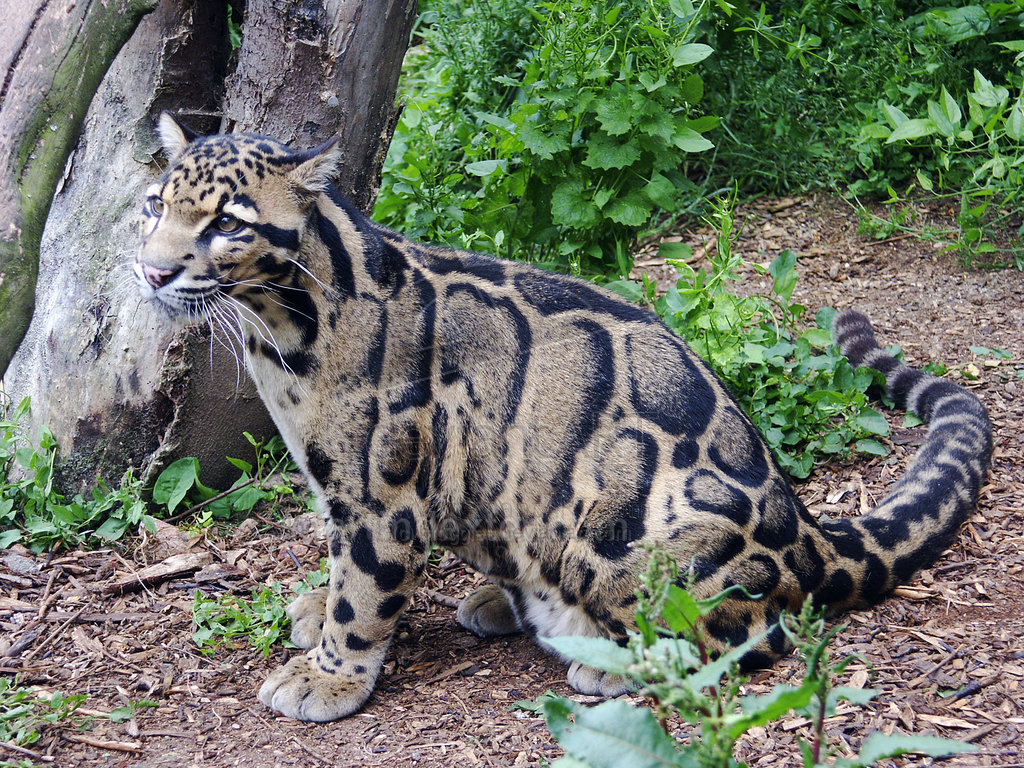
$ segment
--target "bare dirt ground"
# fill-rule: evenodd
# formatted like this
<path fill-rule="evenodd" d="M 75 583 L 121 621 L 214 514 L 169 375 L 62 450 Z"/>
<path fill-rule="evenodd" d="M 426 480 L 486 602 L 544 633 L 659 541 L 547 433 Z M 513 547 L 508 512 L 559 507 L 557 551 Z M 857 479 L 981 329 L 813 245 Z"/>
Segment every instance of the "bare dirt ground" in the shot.
<path fill-rule="evenodd" d="M 589 702 L 566 687 L 564 666 L 523 638 L 481 641 L 456 626 L 452 604 L 481 581 L 451 558 L 430 569 L 401 625 L 375 693 L 363 711 L 341 722 L 315 725 L 277 718 L 254 697 L 266 673 L 294 652 L 280 650 L 267 658 L 241 640 L 210 658 L 200 655 L 191 639 L 192 591 L 247 593 L 267 581 L 293 583 L 316 566 L 323 549 L 305 520 L 295 525 L 287 517 L 273 525 L 263 520 L 223 535 L 154 538 L 130 552 L 65 552 L 51 558 L 0 558 L 0 671 L 44 692 L 85 693 L 85 711 L 99 714 L 146 697 L 159 703 L 118 724 L 97 716 L 89 730 L 49 727 L 27 756 L 0 747 L 0 759 L 69 766 L 489 766 L 540 766 L 561 754 L 540 718 L 508 708 L 512 702 L 551 690 Z M 995 459 L 978 511 L 940 562 L 876 609 L 847 615 L 834 650 L 861 655 L 843 678 L 846 684 L 877 689 L 880 695 L 869 707 L 842 706 L 826 729 L 839 753 L 850 755 L 871 731 L 937 734 L 972 741 L 981 752 L 940 762 L 950 766 L 1024 766 L 1024 377 L 1024 273 L 967 269 L 935 245 L 904 236 L 876 243 L 857 235 L 857 219 L 845 204 L 830 197 L 757 203 L 741 212 L 750 217 L 739 246 L 748 259 L 766 263 L 783 247 L 799 254 L 796 297 L 813 312 L 822 305 L 859 307 L 871 317 L 882 340 L 902 345 L 909 363 L 945 362 L 953 379 L 967 384 L 987 405 L 995 427 Z M 894 415 L 887 458 L 856 456 L 818 469 L 798 490 L 815 514 L 857 514 L 877 502 L 900 474 L 922 439 L 923 430 L 902 428 L 902 415 Z M 797 742 L 808 722 L 791 715 L 769 729 L 756 729 L 741 743 L 738 756 L 753 766 L 800 766 Z M 174 553 L 193 562 L 191 570 L 121 595 L 113 585 Z M 787 658 L 746 686 L 756 693 L 801 674 L 797 663 Z M 1009 359 L 971 353 L 970 345 L 1007 350 Z M 921 214 L 948 225 L 953 212 L 932 207 Z M 894 766 L 932 765 L 932 761 L 910 758 L 885 762 Z M 647 261 L 646 268 L 665 277 L 664 267 Z M 971 365 L 977 381 L 960 376 Z M 699 245 L 699 232 L 682 236 Z"/>

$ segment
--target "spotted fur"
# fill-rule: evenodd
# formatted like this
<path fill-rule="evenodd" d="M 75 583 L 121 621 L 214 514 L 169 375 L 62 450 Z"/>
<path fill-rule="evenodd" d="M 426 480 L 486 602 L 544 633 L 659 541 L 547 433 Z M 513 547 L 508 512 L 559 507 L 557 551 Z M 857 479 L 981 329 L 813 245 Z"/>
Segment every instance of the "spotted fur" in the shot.
<path fill-rule="evenodd" d="M 834 334 L 851 361 L 884 372 L 890 398 L 931 422 L 927 439 L 905 475 L 879 506 L 863 517 L 818 523 L 796 497 L 756 429 L 707 366 L 650 313 L 583 281 L 488 257 L 418 244 L 361 216 L 329 183 L 338 162 L 333 146 L 297 153 L 275 141 L 255 136 L 191 136 L 165 113 L 159 129 L 172 163 L 149 193 L 135 269 L 142 294 L 171 317 L 215 320 L 245 352 L 245 361 L 295 460 L 308 478 L 326 518 L 331 563 L 329 588 L 302 596 L 291 607 L 295 642 L 308 650 L 271 674 L 259 693 L 262 702 L 288 716 L 321 722 L 356 712 L 372 691 L 396 622 L 417 584 L 432 543 L 450 548 L 494 582 L 463 601 L 457 619 L 480 637 L 522 631 L 541 637 L 575 634 L 623 638 L 632 625 L 643 543 L 659 542 L 691 569 L 696 592 L 703 597 L 740 583 L 751 596 L 728 599 L 705 623 L 712 641 L 722 646 L 767 633 L 744 661 L 750 667 L 768 664 L 787 648 L 777 621 L 781 610 L 796 610 L 808 597 L 835 610 L 872 604 L 938 557 L 974 507 L 991 455 L 991 429 L 982 405 L 965 390 L 898 363 L 878 347 L 866 318 L 854 311 L 837 314 Z M 626 689 L 623 681 L 574 663 L 568 681 L 581 692 L 614 695 Z"/>

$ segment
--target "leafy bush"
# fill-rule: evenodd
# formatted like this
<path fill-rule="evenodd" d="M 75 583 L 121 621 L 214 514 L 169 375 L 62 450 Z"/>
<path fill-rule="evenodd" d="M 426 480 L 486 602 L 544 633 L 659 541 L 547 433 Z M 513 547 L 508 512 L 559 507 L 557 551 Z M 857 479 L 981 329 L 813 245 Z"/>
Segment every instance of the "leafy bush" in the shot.
<path fill-rule="evenodd" d="M 152 531 L 154 527 L 141 496 L 141 485 L 130 470 L 125 475 L 118 490 L 110 490 L 101 480 L 88 497 L 78 494 L 69 500 L 53 488 L 57 443 L 47 427 L 40 427 L 38 449 L 22 431 L 20 424 L 28 412 L 30 404 L 27 398 L 0 421 L 0 549 L 21 542 L 37 552 L 51 550 L 54 546 L 101 545 L 120 539 L 125 532 L 142 524 Z M 14 464 L 20 468 L 23 479 L 11 479 Z"/>
<path fill-rule="evenodd" d="M 197 589 L 193 596 L 193 641 L 204 655 L 212 655 L 222 646 L 239 637 L 244 637 L 265 656 L 269 656 L 272 646 L 279 641 L 287 648 L 295 648 L 288 638 L 290 623 L 286 610 L 288 600 L 282 584 L 275 582 L 252 591 L 249 601 L 226 593 L 210 599 Z M 330 566 L 325 558 L 317 571 L 313 571 L 291 589 L 297 596 L 328 583 Z"/>
<path fill-rule="evenodd" d="M 794 478 L 808 477 L 817 458 L 842 453 L 852 441 L 859 451 L 885 456 L 886 448 L 873 437 L 889 434 L 886 419 L 867 404 L 867 391 L 880 375 L 864 367 L 855 371 L 832 341 L 830 328 L 834 310 L 824 309 L 817 313 L 815 326 L 802 331 L 798 324 L 806 308 L 790 301 L 797 281 L 796 256 L 788 250 L 781 253 L 766 270 L 754 263 L 745 265 L 773 278 L 768 294 L 743 296 L 729 291 L 729 283 L 738 279 L 737 271 L 745 262 L 733 249 L 735 234 L 731 203 L 718 202 L 708 221 L 717 231 L 716 243 L 707 250 L 711 268 L 695 270 L 684 260 L 691 255 L 689 247 L 680 243 L 663 243 L 661 252 L 682 276 L 663 296 L 655 298 L 653 284 L 642 288 L 633 283 L 614 283 L 609 286 L 635 299 L 647 299 L 664 322 L 687 340 L 729 387 L 768 442 L 781 466 Z"/>
<path fill-rule="evenodd" d="M 807 668 L 800 685 L 775 685 L 769 694 L 741 696 L 739 692 L 744 679 L 737 671 L 740 657 L 762 638 L 755 637 L 713 659 L 703 636 L 701 620 L 727 597 L 727 592 L 705 600 L 695 600 L 682 586 L 675 564 L 664 552 L 654 551 L 638 594 L 637 633 L 631 634 L 626 647 L 604 638 L 558 637 L 543 640 L 561 654 L 602 671 L 627 677 L 654 703 L 655 711 L 613 699 L 589 708 L 561 696 L 546 695 L 536 702 L 516 702 L 519 707 L 542 711 L 553 735 L 567 754 L 552 765 L 567 768 L 598 768 L 603 766 L 729 768 L 740 765 L 733 757 L 736 742 L 748 730 L 780 719 L 792 710 L 811 719 L 811 740 L 799 740 L 805 768 L 828 765 L 829 751 L 825 737 L 824 720 L 833 715 L 840 699 L 862 706 L 876 696 L 874 691 L 835 686 L 833 680 L 854 660 L 852 656 L 831 664 L 827 644 L 843 627 L 837 626 L 825 633 L 824 622 L 807 604 L 799 616 L 782 616 L 782 626 Z M 874 734 L 865 739 L 858 757 L 832 759 L 834 768 L 859 768 L 893 756 L 910 753 L 943 756 L 976 750 L 973 745 L 933 737 Z M 667 733 L 668 717 L 673 715 L 694 728 L 684 743 Z"/>
<path fill-rule="evenodd" d="M 537 5 L 520 0 L 493 3 L 476 0 L 467 3 L 439 2 L 423 31 L 423 51 L 412 55 L 403 88 L 408 100 L 385 166 L 385 176 L 375 216 L 412 236 L 541 263 L 578 273 L 626 275 L 630 270 L 636 233 L 658 212 L 678 212 L 685 192 L 694 190 L 684 171 L 688 156 L 714 146 L 702 134 L 718 122 L 697 112 L 704 84 L 693 68 L 713 51 L 697 41 L 699 25 L 709 14 L 711 2 L 625 3 L 602 0 L 558 0 Z M 487 30 L 514 29 L 518 32 L 486 37 Z"/>

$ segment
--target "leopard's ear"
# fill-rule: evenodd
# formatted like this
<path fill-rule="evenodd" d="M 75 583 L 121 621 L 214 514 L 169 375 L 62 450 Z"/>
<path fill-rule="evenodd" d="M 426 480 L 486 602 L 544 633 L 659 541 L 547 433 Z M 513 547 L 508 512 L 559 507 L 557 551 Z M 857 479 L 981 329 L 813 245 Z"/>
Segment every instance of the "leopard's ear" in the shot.
<path fill-rule="evenodd" d="M 157 125 L 157 133 L 169 158 L 177 157 L 191 141 L 200 138 L 200 134 L 188 128 L 178 121 L 173 114 L 166 110 L 160 113 Z"/>
<path fill-rule="evenodd" d="M 297 163 L 288 174 L 289 178 L 298 190 L 310 194 L 315 195 L 326 190 L 338 172 L 341 156 L 341 152 L 338 146 L 340 136 L 336 136 L 319 146 L 296 153 L 294 158 Z"/>

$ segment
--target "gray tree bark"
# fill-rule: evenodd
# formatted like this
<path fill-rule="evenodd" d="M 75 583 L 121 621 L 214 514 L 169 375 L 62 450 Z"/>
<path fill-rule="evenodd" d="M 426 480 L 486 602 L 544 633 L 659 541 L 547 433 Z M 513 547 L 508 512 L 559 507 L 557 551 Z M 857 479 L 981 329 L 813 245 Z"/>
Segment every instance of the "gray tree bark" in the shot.
<path fill-rule="evenodd" d="M 32 315 L 41 236 L 51 200 L 93 94 L 119 49 L 133 32 L 141 17 L 155 7 L 157 0 L 85 1 L 67 5 L 38 0 L 15 0 L 0 26 L 0 63 L 5 74 L 0 87 L 0 330 L 0 371 L 2 375 L 26 331 Z"/>
<path fill-rule="evenodd" d="M 42 241 L 36 303 L 32 323 L 2 382 L 12 401 L 31 396 L 33 424 L 48 424 L 61 445 L 60 477 L 65 488 L 85 487 L 101 476 L 114 483 L 129 465 L 150 481 L 169 462 L 183 455 L 198 456 L 206 483 L 224 488 L 238 473 L 223 458 L 251 454 L 242 430 L 261 436 L 272 434 L 273 426 L 249 379 L 230 352 L 211 339 L 204 327 L 174 332 L 137 299 L 128 264 L 137 246 L 137 219 L 143 191 L 163 170 L 152 126 L 161 109 L 171 109 L 195 130 L 250 130 L 306 147 L 340 133 L 347 156 L 340 185 L 366 211 L 375 196 L 384 155 L 397 114 L 393 97 L 415 10 L 415 0 L 249 0 L 234 74 L 225 78 L 230 53 L 226 30 L 226 4 L 194 0 L 162 0 L 159 9 L 144 20 L 112 65 L 89 110 L 82 137 L 65 172 L 64 184 L 54 199 Z"/>

